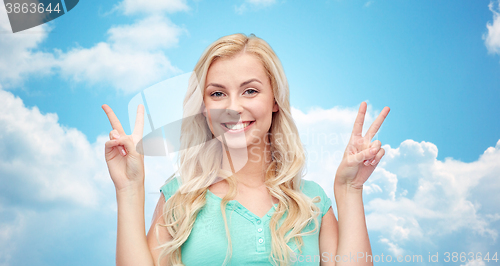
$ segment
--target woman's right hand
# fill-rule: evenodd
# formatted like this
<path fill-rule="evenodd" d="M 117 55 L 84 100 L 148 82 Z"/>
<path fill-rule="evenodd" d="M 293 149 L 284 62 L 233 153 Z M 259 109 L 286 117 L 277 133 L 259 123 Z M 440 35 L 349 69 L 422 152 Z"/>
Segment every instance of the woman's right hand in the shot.
<path fill-rule="evenodd" d="M 137 152 L 136 148 L 143 135 L 144 119 L 144 106 L 140 105 L 138 106 L 135 126 L 132 135 L 126 135 L 120 122 L 112 110 L 108 105 L 105 104 L 101 106 L 107 115 L 113 129 L 109 134 L 110 140 L 105 143 L 105 157 L 110 175 L 114 183 L 117 192 L 122 190 L 131 188 L 133 189 L 144 185 L 144 155 Z"/>

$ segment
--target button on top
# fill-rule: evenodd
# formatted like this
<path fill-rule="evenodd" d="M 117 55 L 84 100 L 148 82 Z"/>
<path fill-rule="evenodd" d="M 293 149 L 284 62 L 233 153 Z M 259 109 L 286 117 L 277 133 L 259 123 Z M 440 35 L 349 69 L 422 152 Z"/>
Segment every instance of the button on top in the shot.
<path fill-rule="evenodd" d="M 257 224 L 260 224 L 261 222 L 261 220 L 257 220 Z"/>
<path fill-rule="evenodd" d="M 257 228 L 259 229 L 256 231 L 261 232 L 264 230 L 262 228 Z"/>
<path fill-rule="evenodd" d="M 263 238 L 259 238 L 258 242 L 259 240 L 259 243 L 263 244 L 262 243 L 264 242 Z"/>

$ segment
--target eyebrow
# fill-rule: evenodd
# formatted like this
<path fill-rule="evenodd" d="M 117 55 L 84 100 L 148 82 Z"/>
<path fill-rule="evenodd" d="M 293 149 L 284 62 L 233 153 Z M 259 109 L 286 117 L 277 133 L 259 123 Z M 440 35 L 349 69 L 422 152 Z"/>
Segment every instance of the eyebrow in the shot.
<path fill-rule="evenodd" d="M 242 87 L 250 83 L 256 81 L 254 82 L 258 82 L 262 84 L 258 79 L 254 78 L 251 79 L 246 81 L 240 84 L 240 87 Z M 225 89 L 225 86 L 224 86 L 220 84 L 215 83 L 211 83 L 206 86 L 207 89 L 210 85 L 211 86 L 217 87 Z"/>

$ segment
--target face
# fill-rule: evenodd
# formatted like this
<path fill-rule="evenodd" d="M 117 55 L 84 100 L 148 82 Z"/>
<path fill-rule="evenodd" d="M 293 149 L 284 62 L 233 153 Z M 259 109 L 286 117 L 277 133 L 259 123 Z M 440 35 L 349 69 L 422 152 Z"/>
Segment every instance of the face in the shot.
<path fill-rule="evenodd" d="M 263 65 L 255 55 L 244 53 L 231 58 L 222 58 L 215 61 L 210 67 L 207 74 L 204 93 L 205 115 L 212 131 L 216 138 L 225 143 L 231 148 L 246 148 L 250 145 L 264 145 L 268 142 L 267 137 L 272 121 L 272 113 L 279 111 L 278 106 L 275 102 L 269 78 L 266 73 Z"/>

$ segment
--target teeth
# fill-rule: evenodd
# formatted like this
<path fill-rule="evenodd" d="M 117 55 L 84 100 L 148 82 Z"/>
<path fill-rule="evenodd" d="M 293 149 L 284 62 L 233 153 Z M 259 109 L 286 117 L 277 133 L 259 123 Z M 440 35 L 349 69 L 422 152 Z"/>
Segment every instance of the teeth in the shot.
<path fill-rule="evenodd" d="M 242 129 L 248 126 L 251 122 L 246 122 L 246 123 L 230 124 L 224 124 L 225 127 L 231 130 L 237 130 Z"/>

